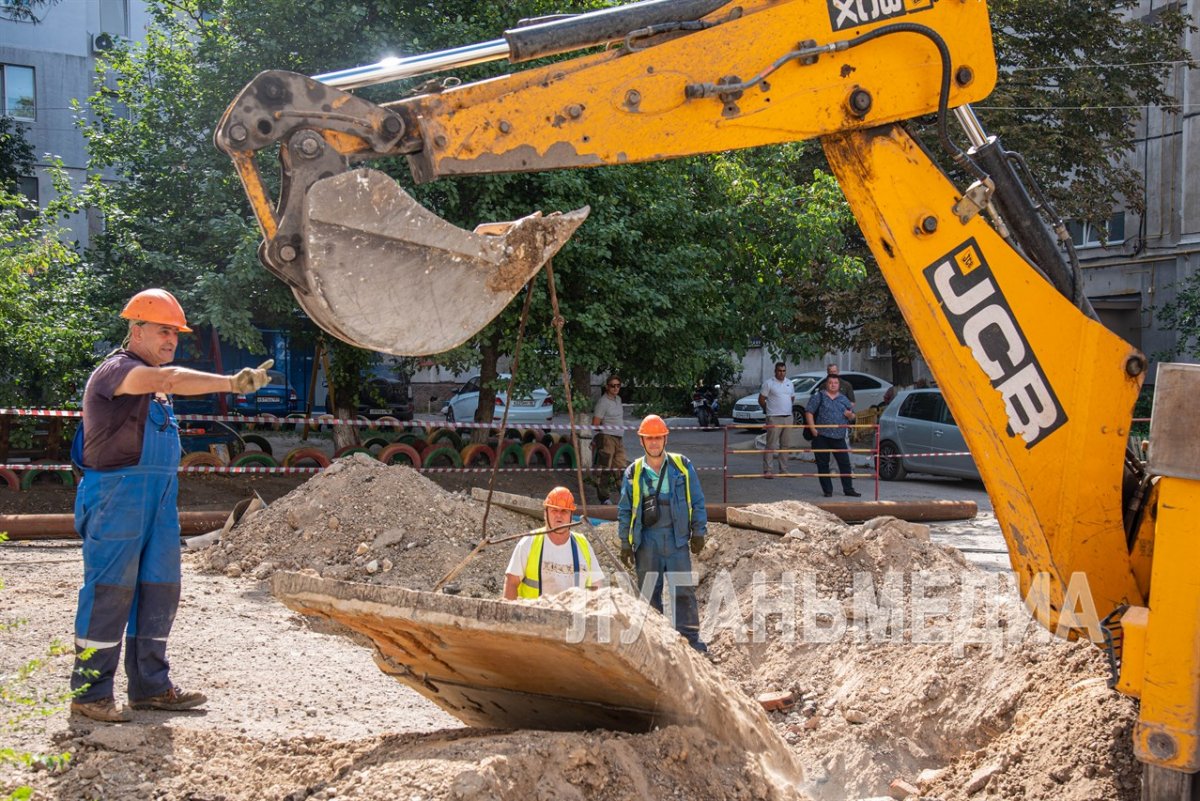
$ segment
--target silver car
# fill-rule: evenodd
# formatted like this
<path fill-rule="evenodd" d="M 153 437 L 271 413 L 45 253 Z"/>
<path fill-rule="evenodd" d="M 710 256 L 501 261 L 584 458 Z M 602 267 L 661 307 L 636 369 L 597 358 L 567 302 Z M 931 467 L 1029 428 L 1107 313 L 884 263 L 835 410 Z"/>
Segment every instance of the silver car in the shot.
<path fill-rule="evenodd" d="M 855 410 L 863 411 L 881 403 L 886 392 L 892 385 L 884 379 L 867 373 L 849 371 L 840 373 L 841 379 L 853 387 L 855 394 Z M 794 419 L 797 424 L 803 424 L 803 409 L 818 385 L 827 375 L 825 370 L 801 373 L 790 377 L 794 387 L 796 404 L 793 410 Z M 732 416 L 735 424 L 758 425 L 765 423 L 765 415 L 758 403 L 758 395 L 756 393 L 739 399 L 733 405 Z"/>
<path fill-rule="evenodd" d="M 939 388 L 905 390 L 898 393 L 879 418 L 879 477 L 884 480 L 901 480 L 910 472 L 979 480 L 980 475 Z"/>

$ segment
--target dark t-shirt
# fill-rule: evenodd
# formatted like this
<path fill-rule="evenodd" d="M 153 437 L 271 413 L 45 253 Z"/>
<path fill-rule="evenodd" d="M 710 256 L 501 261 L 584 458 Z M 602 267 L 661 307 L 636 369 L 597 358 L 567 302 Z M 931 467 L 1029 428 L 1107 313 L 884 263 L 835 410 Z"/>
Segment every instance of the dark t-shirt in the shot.
<path fill-rule="evenodd" d="M 114 395 L 117 388 L 131 370 L 146 363 L 129 351 L 121 350 L 103 361 L 90 376 L 85 389 L 83 403 L 84 443 L 84 463 L 87 468 L 106 470 L 136 465 L 140 459 L 143 443 L 143 431 L 152 394 Z"/>

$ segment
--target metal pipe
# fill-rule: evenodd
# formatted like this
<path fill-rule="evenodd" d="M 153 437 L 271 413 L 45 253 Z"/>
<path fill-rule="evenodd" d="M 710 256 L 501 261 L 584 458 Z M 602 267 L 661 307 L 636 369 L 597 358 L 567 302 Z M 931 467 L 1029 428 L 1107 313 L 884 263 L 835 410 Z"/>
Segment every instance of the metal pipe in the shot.
<path fill-rule="evenodd" d="M 0 532 L 6 532 L 10 541 L 48 540 L 59 539 L 78 539 L 75 529 L 75 520 L 73 514 L 19 514 L 17 515 L 0 515 Z M 181 511 L 179 514 L 181 526 L 181 536 L 194 536 L 222 528 L 232 511 Z"/>
<path fill-rule="evenodd" d="M 506 40 L 498 39 L 437 52 L 401 58 L 388 58 L 373 64 L 312 76 L 317 80 L 332 87 L 349 90 L 429 73 L 505 59 L 509 57 L 509 46 Z"/>
<path fill-rule="evenodd" d="M 956 118 L 966 134 L 972 146 L 979 148 L 987 143 L 988 137 L 970 105 L 964 105 L 953 109 Z"/>
<path fill-rule="evenodd" d="M 504 38 L 411 57 L 385 59 L 374 64 L 318 75 L 313 78 L 335 88 L 348 90 L 454 68 L 507 59 L 513 64 L 599 45 L 624 37 L 632 32 L 663 24 L 694 22 L 727 4 L 730 0 L 644 0 L 636 3 L 519 26 L 504 32 Z"/>

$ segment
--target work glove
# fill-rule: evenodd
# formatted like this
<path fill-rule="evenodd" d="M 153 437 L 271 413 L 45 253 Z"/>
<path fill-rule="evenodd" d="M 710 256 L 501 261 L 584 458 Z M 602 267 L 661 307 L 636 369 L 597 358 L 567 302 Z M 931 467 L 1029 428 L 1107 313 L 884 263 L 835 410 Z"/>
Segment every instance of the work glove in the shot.
<path fill-rule="evenodd" d="M 692 554 L 700 554 L 704 548 L 706 543 L 706 537 L 702 536 L 692 536 L 689 541 L 689 547 Z"/>
<path fill-rule="evenodd" d="M 620 559 L 625 566 L 632 569 L 634 567 L 635 561 L 634 552 L 631 544 L 623 541 L 620 554 Z"/>
<path fill-rule="evenodd" d="M 267 385 L 270 379 L 267 370 L 273 366 L 274 360 L 269 358 L 257 368 L 243 368 L 231 377 L 231 383 L 232 391 L 241 394 L 247 394 L 252 393 Z"/>

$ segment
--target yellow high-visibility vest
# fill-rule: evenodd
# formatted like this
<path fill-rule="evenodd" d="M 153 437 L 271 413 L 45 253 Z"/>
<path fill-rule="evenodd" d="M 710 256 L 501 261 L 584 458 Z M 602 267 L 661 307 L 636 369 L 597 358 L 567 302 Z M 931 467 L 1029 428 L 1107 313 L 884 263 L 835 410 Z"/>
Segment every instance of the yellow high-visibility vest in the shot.
<path fill-rule="evenodd" d="M 627 536 L 631 547 L 633 543 L 634 528 L 637 517 L 640 513 L 641 473 L 644 466 L 644 457 L 640 457 L 634 462 L 632 480 L 632 510 L 629 529 Z M 669 452 L 665 455 L 674 463 L 679 471 L 684 475 L 685 481 L 689 528 L 693 514 L 689 474 L 681 455 Z M 662 469 L 667 469 L 665 461 Z"/>
<path fill-rule="evenodd" d="M 542 556 L 546 534 L 542 533 L 535 533 L 525 567 L 524 576 L 516 589 L 518 598 L 533 599 L 541 596 L 541 578 Z M 585 537 L 577 532 L 571 531 L 569 541 L 572 545 L 572 552 L 575 581 L 577 586 L 580 573 L 580 554 L 582 554 L 583 564 L 584 586 L 590 588 L 592 557 L 589 545 Z"/>

